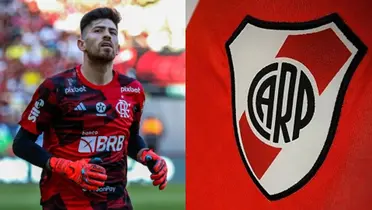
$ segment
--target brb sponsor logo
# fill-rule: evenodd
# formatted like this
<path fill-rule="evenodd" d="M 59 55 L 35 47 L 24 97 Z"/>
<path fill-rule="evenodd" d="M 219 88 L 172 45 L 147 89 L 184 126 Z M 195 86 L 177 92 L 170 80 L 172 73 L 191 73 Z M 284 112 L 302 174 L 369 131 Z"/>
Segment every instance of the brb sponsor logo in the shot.
<path fill-rule="evenodd" d="M 137 88 L 129 87 L 123 86 L 125 87 L 121 87 L 121 93 L 125 92 L 136 93 L 140 93 L 140 89 L 138 86 Z"/>
<path fill-rule="evenodd" d="M 36 101 L 33 108 L 32 108 L 30 113 L 28 117 L 28 121 L 29 120 L 33 122 L 35 122 L 39 115 L 40 115 L 40 110 L 38 110 L 44 106 L 44 100 L 42 99 L 40 99 Z"/>
<path fill-rule="evenodd" d="M 72 93 L 79 93 L 86 92 L 86 87 L 84 86 L 80 86 L 82 87 L 71 87 L 65 88 L 65 94 Z"/>
<path fill-rule="evenodd" d="M 83 153 L 103 152 L 106 151 L 115 151 L 113 152 L 122 151 L 125 138 L 125 136 L 123 135 L 114 136 L 116 135 L 112 136 L 85 136 L 81 138 L 79 145 L 78 152 Z"/>

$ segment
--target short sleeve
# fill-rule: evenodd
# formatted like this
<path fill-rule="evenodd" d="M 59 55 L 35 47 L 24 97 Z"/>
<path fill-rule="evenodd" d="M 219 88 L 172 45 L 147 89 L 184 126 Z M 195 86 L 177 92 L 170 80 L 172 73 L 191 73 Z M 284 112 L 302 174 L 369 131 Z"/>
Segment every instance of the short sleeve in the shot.
<path fill-rule="evenodd" d="M 19 124 L 21 127 L 36 135 L 40 135 L 43 132 L 48 129 L 51 123 L 56 112 L 57 103 L 56 100 L 56 94 L 55 87 L 51 79 L 46 79 L 37 89 L 32 97 L 30 102 L 24 111 L 21 117 Z"/>

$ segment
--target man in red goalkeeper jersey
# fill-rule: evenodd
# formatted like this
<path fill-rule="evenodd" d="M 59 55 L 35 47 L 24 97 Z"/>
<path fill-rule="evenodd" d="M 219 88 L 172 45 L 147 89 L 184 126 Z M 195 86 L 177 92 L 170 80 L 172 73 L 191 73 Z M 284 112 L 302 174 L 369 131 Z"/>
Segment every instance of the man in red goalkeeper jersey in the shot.
<path fill-rule="evenodd" d="M 116 10 L 109 8 L 97 8 L 85 14 L 80 23 L 81 37 L 78 41 L 78 47 L 84 54 L 83 64 L 48 78 L 40 85 L 33 96 L 32 100 L 24 112 L 20 121 L 21 128 L 14 139 L 13 150 L 16 155 L 32 164 L 43 168 L 40 184 L 41 196 L 41 204 L 44 210 L 71 209 L 93 210 L 110 209 L 125 210 L 133 208 L 126 188 L 127 180 L 127 156 L 128 156 L 147 166 L 152 173 L 151 177 L 153 184 L 161 190 L 165 188 L 167 183 L 167 167 L 165 161 L 159 155 L 148 149 L 144 141 L 139 135 L 139 127 L 145 99 L 144 91 L 140 83 L 136 80 L 120 74 L 113 70 L 113 60 L 119 51 L 117 26 L 121 19 L 120 15 Z M 44 132 L 44 138 L 42 148 L 35 143 L 37 136 Z"/>

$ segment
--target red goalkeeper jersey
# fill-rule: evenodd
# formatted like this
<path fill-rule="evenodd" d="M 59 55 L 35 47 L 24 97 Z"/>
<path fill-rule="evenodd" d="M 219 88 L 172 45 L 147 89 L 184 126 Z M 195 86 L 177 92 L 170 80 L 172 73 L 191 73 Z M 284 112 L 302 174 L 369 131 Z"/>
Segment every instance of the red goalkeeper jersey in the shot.
<path fill-rule="evenodd" d="M 372 1 L 358 0 L 283 0 L 279 1 L 265 0 L 230 0 L 226 1 L 200 0 L 187 29 L 187 113 L 187 175 L 188 209 L 219 210 L 233 209 L 274 210 L 372 210 L 370 194 L 372 183 L 371 123 L 372 119 L 372 67 L 371 63 L 372 37 Z"/>
<path fill-rule="evenodd" d="M 84 158 L 100 157 L 103 161 L 102 166 L 106 169 L 108 177 L 106 185 L 93 192 L 85 192 L 73 182 L 54 173 L 43 171 L 40 183 L 41 195 L 41 204 L 47 209 L 64 209 L 64 207 L 82 209 L 102 209 L 111 208 L 132 209 L 130 199 L 126 190 L 127 176 L 127 148 L 131 126 L 134 121 L 140 122 L 145 96 L 141 84 L 136 80 L 114 72 L 113 80 L 108 85 L 98 86 L 91 83 L 82 75 L 79 65 L 77 67 L 63 72 L 46 79 L 37 89 L 30 103 L 24 112 L 20 124 L 25 129 L 35 134 L 44 132 L 43 147 L 56 157 L 72 160 L 78 160 Z"/>

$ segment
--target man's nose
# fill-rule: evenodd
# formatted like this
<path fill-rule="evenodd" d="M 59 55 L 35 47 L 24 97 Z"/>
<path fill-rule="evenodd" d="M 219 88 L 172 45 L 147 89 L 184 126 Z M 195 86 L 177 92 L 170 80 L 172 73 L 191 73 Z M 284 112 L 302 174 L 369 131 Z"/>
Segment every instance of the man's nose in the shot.
<path fill-rule="evenodd" d="M 111 38 L 112 38 L 110 33 L 107 31 L 106 30 L 103 36 L 103 39 L 107 40 L 111 40 Z"/>

